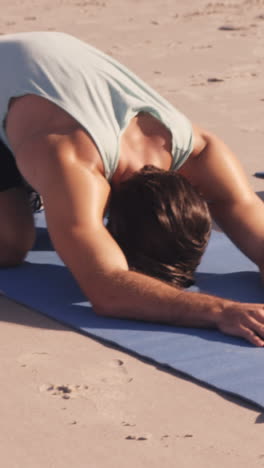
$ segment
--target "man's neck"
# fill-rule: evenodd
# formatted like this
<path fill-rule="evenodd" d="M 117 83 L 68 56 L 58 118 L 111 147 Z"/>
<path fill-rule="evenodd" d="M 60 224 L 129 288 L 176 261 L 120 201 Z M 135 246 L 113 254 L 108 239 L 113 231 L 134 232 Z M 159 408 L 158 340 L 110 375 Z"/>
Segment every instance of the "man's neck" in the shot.
<path fill-rule="evenodd" d="M 162 123 L 147 113 L 141 113 L 133 118 L 124 132 L 121 138 L 119 150 L 119 161 L 118 166 L 112 180 L 112 184 L 117 185 L 132 176 L 135 172 L 140 170 L 146 165 L 152 165 L 161 169 L 167 170 L 170 168 L 172 160 L 171 151 L 171 133 Z"/>

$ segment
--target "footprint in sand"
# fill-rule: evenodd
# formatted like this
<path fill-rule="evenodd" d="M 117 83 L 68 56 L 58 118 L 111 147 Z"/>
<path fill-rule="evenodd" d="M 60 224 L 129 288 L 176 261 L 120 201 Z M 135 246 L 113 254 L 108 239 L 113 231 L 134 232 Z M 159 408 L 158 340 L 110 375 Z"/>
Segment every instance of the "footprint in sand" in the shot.
<path fill-rule="evenodd" d="M 123 369 L 124 363 L 121 359 L 112 359 L 114 360 L 110 361 L 109 366 L 112 367 L 122 367 Z"/>
<path fill-rule="evenodd" d="M 137 424 L 132 424 L 125 421 L 122 421 L 122 426 L 127 427 L 135 427 L 136 425 Z"/>
<path fill-rule="evenodd" d="M 49 393 L 49 394 L 54 397 L 58 397 L 67 400 L 74 398 L 81 397 L 86 397 L 87 392 L 89 387 L 86 385 L 74 384 L 76 385 L 64 384 L 43 384 L 40 388 L 40 392 L 45 392 Z"/>
<path fill-rule="evenodd" d="M 214 83 L 223 82 L 224 80 L 219 78 L 213 77 L 212 78 L 208 78 L 207 81 L 209 83 Z"/>
<path fill-rule="evenodd" d="M 150 434 L 144 434 L 140 435 L 129 435 L 125 436 L 125 440 L 142 441 L 149 441 L 147 440 L 151 439 L 152 435 Z"/>
<path fill-rule="evenodd" d="M 247 29 L 245 27 L 229 25 L 223 25 L 218 28 L 218 30 L 223 31 L 239 31 Z"/>
<path fill-rule="evenodd" d="M 138 433 L 137 435 L 133 429 L 133 433 L 130 433 L 124 437 L 126 439 L 124 440 L 142 441 L 146 441 L 151 439 L 152 438 L 152 434 L 150 433 Z M 129 428 L 136 427 L 136 424 L 132 424 L 125 421 L 122 421 L 122 426 Z"/>
<path fill-rule="evenodd" d="M 91 394 L 93 391 L 104 392 L 107 390 L 109 396 L 113 392 L 123 390 L 120 388 L 133 381 L 133 377 L 132 377 L 127 369 L 125 362 L 121 359 L 116 358 L 107 361 L 97 362 L 93 364 L 91 363 L 87 366 L 83 367 L 80 372 L 81 377 L 82 381 L 87 383 L 90 386 Z"/>
<path fill-rule="evenodd" d="M 133 378 L 129 376 L 128 371 L 126 367 L 124 362 L 120 359 L 113 359 L 107 363 L 107 367 L 103 367 L 105 368 L 100 370 L 100 380 L 101 382 L 113 385 L 119 384 L 123 384 L 131 382 Z"/>
<path fill-rule="evenodd" d="M 169 446 L 169 440 L 170 436 L 167 434 L 165 434 L 160 437 L 160 441 L 162 442 L 163 447 L 168 448 Z"/>

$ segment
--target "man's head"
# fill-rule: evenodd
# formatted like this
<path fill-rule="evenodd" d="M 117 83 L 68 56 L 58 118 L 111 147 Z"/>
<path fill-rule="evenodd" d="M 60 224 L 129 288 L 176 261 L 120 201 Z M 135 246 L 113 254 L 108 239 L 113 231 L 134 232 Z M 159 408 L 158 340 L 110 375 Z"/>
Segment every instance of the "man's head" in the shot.
<path fill-rule="evenodd" d="M 155 277 L 179 287 L 187 287 L 193 283 L 194 272 L 199 263 L 208 241 L 211 229 L 211 219 L 207 205 L 205 201 L 185 178 L 173 171 L 165 171 L 146 165 L 144 168 L 122 183 L 117 190 L 113 190 L 110 204 L 108 229 L 121 247 L 127 259 L 130 269 Z"/>

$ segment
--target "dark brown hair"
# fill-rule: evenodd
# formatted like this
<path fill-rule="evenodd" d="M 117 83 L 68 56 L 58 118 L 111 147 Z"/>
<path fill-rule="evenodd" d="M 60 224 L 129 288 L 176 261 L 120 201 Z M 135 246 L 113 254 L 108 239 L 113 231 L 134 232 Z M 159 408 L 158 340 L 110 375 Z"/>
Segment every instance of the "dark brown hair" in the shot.
<path fill-rule="evenodd" d="M 130 269 L 161 279 L 177 287 L 187 287 L 194 283 L 194 272 L 198 265 L 207 244 L 211 229 L 211 219 L 207 205 L 205 201 L 185 178 L 174 171 L 164 171 L 151 166 L 145 166 L 144 168 L 122 183 L 117 189 L 113 189 L 110 203 L 108 229 L 122 249 L 127 259 Z"/>

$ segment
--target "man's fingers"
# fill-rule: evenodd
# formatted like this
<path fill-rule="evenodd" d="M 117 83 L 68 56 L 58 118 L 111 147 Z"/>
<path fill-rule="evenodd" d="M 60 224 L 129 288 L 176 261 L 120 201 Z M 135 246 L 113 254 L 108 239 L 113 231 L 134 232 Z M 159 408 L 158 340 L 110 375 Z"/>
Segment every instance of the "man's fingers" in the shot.
<path fill-rule="evenodd" d="M 248 341 L 254 345 L 259 347 L 263 347 L 264 345 L 264 339 L 263 339 L 257 335 L 256 334 L 255 332 L 250 329 L 245 327 L 246 326 L 241 326 L 240 332 L 240 336 L 244 338 Z"/>
<path fill-rule="evenodd" d="M 263 321 L 259 319 L 263 318 L 259 315 L 258 311 L 257 310 L 253 317 L 247 317 L 247 321 L 246 322 L 245 320 L 243 325 L 241 325 L 241 330 L 243 330 L 243 337 L 244 337 L 253 344 L 257 346 L 264 346 L 264 328 Z"/>
<path fill-rule="evenodd" d="M 251 307 L 251 313 L 250 315 L 256 320 L 264 325 L 264 306 L 259 304 L 252 304 Z M 253 310 L 252 307 L 252 306 L 254 306 Z"/>
<path fill-rule="evenodd" d="M 264 347 L 264 304 L 243 304 L 233 303 L 226 308 L 222 316 L 222 320 L 218 327 L 225 333 L 242 337 L 254 345 L 260 347 Z"/>
<path fill-rule="evenodd" d="M 252 320 L 252 324 L 250 328 L 256 332 L 260 337 L 264 338 L 264 325 L 261 324 L 255 320 Z"/>

